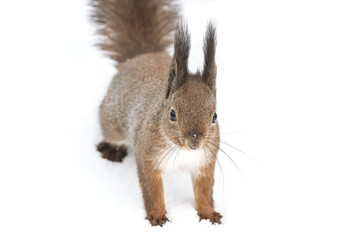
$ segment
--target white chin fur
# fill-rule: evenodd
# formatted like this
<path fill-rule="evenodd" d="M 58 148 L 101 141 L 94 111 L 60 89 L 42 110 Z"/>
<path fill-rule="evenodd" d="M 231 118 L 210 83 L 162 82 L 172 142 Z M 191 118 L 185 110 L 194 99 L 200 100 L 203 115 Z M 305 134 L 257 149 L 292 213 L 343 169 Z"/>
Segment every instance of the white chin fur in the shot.
<path fill-rule="evenodd" d="M 189 150 L 181 148 L 179 149 L 177 148 L 171 152 L 167 151 L 164 152 L 159 160 L 159 167 L 163 173 L 167 173 L 175 171 L 189 171 L 193 173 L 198 172 L 200 168 L 206 164 L 207 160 L 206 154 L 203 149 L 193 150 Z"/>

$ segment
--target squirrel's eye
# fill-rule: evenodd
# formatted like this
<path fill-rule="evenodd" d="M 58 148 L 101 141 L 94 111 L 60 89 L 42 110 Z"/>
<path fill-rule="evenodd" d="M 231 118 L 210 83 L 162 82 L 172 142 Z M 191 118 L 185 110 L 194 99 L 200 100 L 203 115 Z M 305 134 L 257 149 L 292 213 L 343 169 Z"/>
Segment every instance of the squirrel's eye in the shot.
<path fill-rule="evenodd" d="M 215 113 L 212 120 L 212 123 L 215 123 L 217 119 L 217 113 Z"/>
<path fill-rule="evenodd" d="M 172 121 L 176 121 L 177 120 L 175 111 L 172 109 L 171 108 L 170 117 L 171 122 Z"/>

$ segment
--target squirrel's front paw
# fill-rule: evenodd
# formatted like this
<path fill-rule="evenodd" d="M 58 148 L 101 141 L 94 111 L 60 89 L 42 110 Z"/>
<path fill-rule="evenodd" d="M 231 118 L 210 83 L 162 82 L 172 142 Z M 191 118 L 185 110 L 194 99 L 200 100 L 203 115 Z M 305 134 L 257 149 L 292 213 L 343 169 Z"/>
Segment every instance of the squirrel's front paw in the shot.
<path fill-rule="evenodd" d="M 221 220 L 222 216 L 221 214 L 215 211 L 214 211 L 210 213 L 204 214 L 199 212 L 198 214 L 200 218 L 199 221 L 203 220 L 203 219 L 207 220 L 205 219 L 211 220 L 209 221 L 213 224 L 218 223 L 216 224 L 221 224 Z"/>
<path fill-rule="evenodd" d="M 169 219 L 165 216 L 167 215 L 159 216 L 161 217 L 156 217 L 152 215 L 149 215 L 145 218 L 149 221 L 152 226 L 160 226 L 162 227 L 165 223 L 169 221 Z"/>

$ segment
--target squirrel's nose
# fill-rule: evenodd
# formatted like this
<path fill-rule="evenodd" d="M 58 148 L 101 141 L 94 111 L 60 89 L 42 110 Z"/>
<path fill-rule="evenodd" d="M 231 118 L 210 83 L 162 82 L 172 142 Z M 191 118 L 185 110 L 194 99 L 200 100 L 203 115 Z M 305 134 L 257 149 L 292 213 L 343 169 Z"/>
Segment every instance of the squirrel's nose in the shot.
<path fill-rule="evenodd" d="M 200 142 L 201 136 L 200 138 L 199 134 L 195 133 L 191 133 L 189 136 L 188 141 L 188 147 L 192 149 L 192 150 L 196 150 L 200 146 Z"/>

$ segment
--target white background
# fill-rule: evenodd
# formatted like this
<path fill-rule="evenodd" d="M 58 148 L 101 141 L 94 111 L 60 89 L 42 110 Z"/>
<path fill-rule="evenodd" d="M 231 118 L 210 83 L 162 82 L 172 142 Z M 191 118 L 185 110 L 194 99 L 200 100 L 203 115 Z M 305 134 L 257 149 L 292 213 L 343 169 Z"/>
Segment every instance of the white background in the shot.
<path fill-rule="evenodd" d="M 89 8 L 84 1 L 37 1 L 1 1 L 0 7 L 0 239 L 141 239 L 276 239 L 360 239 L 360 27 L 360 9 L 358 1 L 338 0 L 267 1 L 263 0 L 241 1 L 181 1 L 183 15 L 189 23 L 193 39 L 190 66 L 193 71 L 202 64 L 202 39 L 207 19 L 212 18 L 216 20 L 218 28 L 217 62 L 218 66 L 218 115 L 222 130 L 222 140 L 244 151 L 249 157 L 223 143 L 222 148 L 230 155 L 238 168 L 223 154 L 218 155 L 224 174 L 217 167 L 215 193 L 216 209 L 224 215 L 222 226 L 214 226 L 205 221 L 198 223 L 189 175 L 177 174 L 165 178 L 167 212 L 171 222 L 162 227 L 152 228 L 146 220 L 133 157 L 129 157 L 121 164 L 110 163 L 101 158 L 94 148 L 101 138 L 97 115 L 99 104 L 115 71 L 113 64 L 95 46 L 94 25 L 89 22 Z"/>

